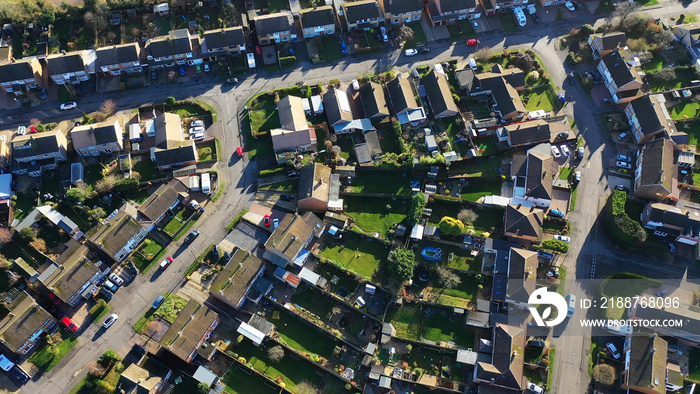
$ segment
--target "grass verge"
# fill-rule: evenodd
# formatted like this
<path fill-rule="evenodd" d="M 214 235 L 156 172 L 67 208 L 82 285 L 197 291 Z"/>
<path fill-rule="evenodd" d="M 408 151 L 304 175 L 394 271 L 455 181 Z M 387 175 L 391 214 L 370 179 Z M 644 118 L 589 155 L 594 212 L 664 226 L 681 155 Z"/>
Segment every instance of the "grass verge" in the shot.
<path fill-rule="evenodd" d="M 46 343 L 27 360 L 35 364 L 40 369 L 45 372 L 51 371 L 58 363 L 77 343 L 77 339 L 65 330 L 63 328 L 59 328 L 59 332 L 62 340 L 59 344 L 54 347 L 54 351 L 52 351 L 51 346 Z"/>

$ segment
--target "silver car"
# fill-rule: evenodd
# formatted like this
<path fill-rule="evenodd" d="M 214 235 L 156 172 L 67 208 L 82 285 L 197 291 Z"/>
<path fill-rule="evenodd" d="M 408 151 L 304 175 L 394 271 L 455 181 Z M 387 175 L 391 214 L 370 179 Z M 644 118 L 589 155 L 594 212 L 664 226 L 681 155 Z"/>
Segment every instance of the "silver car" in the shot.
<path fill-rule="evenodd" d="M 116 314 L 112 314 L 104 321 L 103 326 L 106 329 L 110 327 L 115 323 L 118 318 L 118 315 Z"/>

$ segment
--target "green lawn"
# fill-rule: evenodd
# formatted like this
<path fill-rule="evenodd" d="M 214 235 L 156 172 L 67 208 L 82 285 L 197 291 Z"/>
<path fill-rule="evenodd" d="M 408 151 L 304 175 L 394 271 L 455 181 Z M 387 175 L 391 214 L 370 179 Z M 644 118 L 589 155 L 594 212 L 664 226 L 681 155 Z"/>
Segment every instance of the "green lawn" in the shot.
<path fill-rule="evenodd" d="M 329 318 L 333 307 L 336 303 L 335 301 L 324 294 L 311 288 L 306 288 L 306 289 L 299 291 L 291 297 L 291 302 L 297 304 L 307 310 L 315 314 L 325 321 Z"/>
<path fill-rule="evenodd" d="M 172 324 L 181 310 L 186 306 L 187 302 L 186 300 L 176 295 L 169 293 L 164 294 L 165 299 L 158 309 L 149 308 L 145 315 L 136 322 L 133 327 L 134 331 L 141 334 L 145 331 L 150 323 L 158 318 L 160 318 Z"/>
<path fill-rule="evenodd" d="M 572 171 L 573 173 L 573 168 L 571 167 L 561 167 L 560 170 L 561 170 L 559 175 L 558 179 L 562 180 L 566 180 L 570 179 L 571 175 Z"/>
<path fill-rule="evenodd" d="M 321 276 L 328 280 L 328 283 L 332 292 L 339 295 L 338 292 L 340 288 L 347 290 L 345 296 L 346 298 L 353 294 L 355 290 L 360 284 L 354 277 L 332 264 L 325 264 L 319 263 L 316 267 L 314 271 Z M 334 275 L 339 278 L 338 282 L 335 284 L 330 282 Z"/>
<path fill-rule="evenodd" d="M 684 18 L 682 21 L 683 24 L 693 23 L 698 22 L 698 18 L 696 14 L 684 14 Z M 681 22 L 680 18 L 678 18 L 679 22 Z"/>
<path fill-rule="evenodd" d="M 57 350 L 55 354 L 52 353 L 48 344 L 44 343 L 39 350 L 36 351 L 28 360 L 37 366 L 41 370 L 48 373 L 52 368 L 56 366 L 61 359 L 77 344 L 77 339 L 62 328 L 59 328 L 59 332 L 61 336 L 62 341 L 56 346 Z"/>
<path fill-rule="evenodd" d="M 571 211 L 575 210 L 575 209 L 577 198 L 578 187 L 575 186 L 572 191 L 571 193 L 570 204 L 569 210 Z"/>
<path fill-rule="evenodd" d="M 243 118 L 241 124 L 245 138 L 245 149 L 248 153 L 249 159 L 254 160 L 260 158 L 271 156 L 274 154 L 270 136 L 267 134 L 257 137 L 253 137 L 251 133 L 251 124 L 248 112 L 243 115 Z M 277 119 L 278 123 L 279 119 Z"/>
<path fill-rule="evenodd" d="M 461 193 L 461 199 L 468 201 L 476 201 L 483 196 L 496 195 L 501 195 L 501 180 L 484 180 L 480 181 L 472 180 L 468 185 L 462 188 Z"/>
<path fill-rule="evenodd" d="M 675 73 L 675 78 L 667 79 L 657 78 L 654 73 L 647 73 L 647 79 L 652 91 L 671 90 L 689 86 L 691 85 L 691 81 L 697 78 L 695 71 L 691 68 L 687 67 L 677 67 L 673 69 Z M 664 72 L 667 70 L 663 70 L 659 72 Z"/>
<path fill-rule="evenodd" d="M 463 308 L 469 308 L 469 306 L 475 304 L 478 291 L 478 284 L 475 279 L 474 275 L 466 274 L 459 274 L 460 278 L 462 282 L 453 288 L 443 289 L 436 287 L 433 288 L 431 296 L 435 297 L 435 303 L 447 306 Z"/>
<path fill-rule="evenodd" d="M 217 160 L 216 140 L 211 140 L 197 144 L 196 144 L 199 161 Z"/>
<path fill-rule="evenodd" d="M 509 12 L 500 14 L 500 19 L 502 27 L 505 32 L 513 32 L 517 30 L 517 26 L 513 16 L 512 13 Z"/>
<path fill-rule="evenodd" d="M 226 373 L 223 378 L 223 382 L 226 384 L 225 391 L 231 394 L 247 394 L 251 393 L 268 394 L 273 394 L 278 393 L 279 388 L 256 373 L 234 364 Z"/>
<path fill-rule="evenodd" d="M 639 295 L 645 290 L 654 285 L 651 282 L 643 279 L 611 279 L 602 290 L 602 293 L 608 298 L 612 297 L 617 298 L 634 297 Z M 605 311 L 606 318 L 619 320 L 624 318 L 627 310 L 624 306 L 620 307 L 614 302 L 609 302 Z"/>
<path fill-rule="evenodd" d="M 414 48 L 418 44 L 423 44 L 427 43 L 427 38 L 422 26 L 420 22 L 411 23 L 405 25 L 413 30 L 413 39 L 408 41 L 404 45 L 404 49 L 409 48 Z M 398 33 L 398 28 L 396 30 Z"/>
<path fill-rule="evenodd" d="M 156 179 L 162 178 L 166 175 L 163 173 L 158 171 L 153 161 L 149 159 L 141 159 L 134 162 L 132 158 L 133 170 L 139 173 L 141 177 L 139 181 L 143 182 Z"/>
<path fill-rule="evenodd" d="M 308 381 L 315 385 L 319 384 L 320 378 L 316 369 L 304 361 L 300 360 L 294 355 L 287 352 L 285 356 L 281 361 L 274 363 L 269 360 L 267 353 L 267 349 L 260 347 L 256 347 L 250 340 L 245 340 L 237 345 L 235 351 L 249 363 L 253 366 L 253 368 L 274 380 L 280 377 L 285 384 L 287 390 L 294 392 L 297 384 L 303 381 Z"/>
<path fill-rule="evenodd" d="M 532 89 L 534 90 L 530 93 L 525 93 L 522 95 L 523 101 L 527 100 L 525 107 L 526 111 L 543 110 L 547 112 L 559 110 L 560 106 L 559 100 L 551 86 L 541 86 Z"/>
<path fill-rule="evenodd" d="M 401 223 L 405 220 L 407 211 L 410 206 L 410 201 L 405 199 L 398 199 L 366 197 L 344 196 L 345 213 L 353 218 L 355 225 L 365 232 L 372 233 L 376 232 L 382 235 L 386 234 L 393 223 Z"/>
<path fill-rule="evenodd" d="M 454 24 L 448 25 L 448 31 L 452 40 L 455 41 L 472 38 L 475 38 L 477 35 L 470 21 L 468 20 L 461 20 Z"/>
<path fill-rule="evenodd" d="M 185 209 L 180 209 L 176 215 L 170 219 L 170 221 L 163 227 L 163 231 L 168 234 L 172 236 L 179 230 L 187 219 L 184 215 L 191 212 Z"/>
<path fill-rule="evenodd" d="M 474 332 L 468 330 L 462 327 L 462 323 L 458 321 L 454 321 L 439 313 L 434 313 L 423 320 L 423 337 L 429 340 L 437 342 L 443 341 L 448 342 L 453 342 L 459 346 L 470 348 L 474 347 L 475 336 Z"/>
<path fill-rule="evenodd" d="M 345 268 L 353 271 L 371 280 L 380 263 L 385 260 L 388 254 L 388 250 L 384 245 L 374 241 L 368 241 L 358 236 L 354 236 L 346 232 L 342 245 L 337 243 L 333 240 L 327 238 L 327 242 L 320 254 L 325 257 L 336 262 L 341 266 Z"/>
<path fill-rule="evenodd" d="M 494 177 L 499 175 L 500 162 L 500 158 L 492 156 L 479 162 L 467 164 L 459 166 L 451 166 L 447 173 L 450 175 L 466 174 L 472 177 Z"/>
<path fill-rule="evenodd" d="M 693 121 L 689 122 L 678 122 L 676 125 L 678 130 L 687 133 L 689 140 L 689 144 L 697 146 L 700 142 L 700 121 Z M 700 184 L 700 183 L 696 182 L 696 184 Z"/>
<path fill-rule="evenodd" d="M 290 179 L 280 182 L 258 187 L 260 188 L 257 189 L 261 190 L 284 191 L 293 191 L 298 190 L 299 179 L 298 178 L 294 179 Z"/>
<path fill-rule="evenodd" d="M 665 61 L 665 57 L 658 55 L 660 56 L 655 56 L 651 58 L 649 62 L 642 65 L 642 70 L 646 72 L 651 72 L 661 70 Z"/>
<path fill-rule="evenodd" d="M 405 306 L 400 308 L 390 308 L 387 312 L 385 322 L 390 322 L 395 328 L 398 337 L 413 340 L 420 340 L 420 335 L 421 319 L 422 311 L 417 307 L 409 307 Z"/>
<path fill-rule="evenodd" d="M 494 155 L 498 153 L 498 149 L 495 141 L 493 136 L 487 136 L 485 137 L 479 137 L 473 140 L 474 144 L 478 147 L 478 149 L 480 156 L 487 156 Z"/>
<path fill-rule="evenodd" d="M 316 331 L 311 328 L 289 313 L 285 310 L 276 310 L 269 321 L 274 324 L 277 332 L 284 343 L 297 351 L 311 353 L 326 357 L 330 357 L 337 342 L 329 336 Z"/>
<path fill-rule="evenodd" d="M 660 1 L 656 0 L 633 0 L 637 3 L 643 7 L 647 6 L 658 5 Z"/>
<path fill-rule="evenodd" d="M 698 112 L 700 109 L 700 103 L 692 102 L 682 102 L 672 107 L 671 112 L 671 118 L 676 119 L 693 118 L 697 117 Z"/>
<path fill-rule="evenodd" d="M 490 232 L 495 231 L 501 228 L 503 219 L 504 209 L 498 208 L 492 208 L 494 209 L 483 210 L 478 212 L 478 218 L 474 221 L 473 225 L 479 234 L 479 230 L 486 231 Z"/>
<path fill-rule="evenodd" d="M 370 172 L 361 172 L 353 181 L 352 189 L 354 192 L 375 193 L 403 195 L 409 195 L 411 191 L 409 178 L 403 176 L 404 171 L 374 171 Z"/>
<path fill-rule="evenodd" d="M 197 116 L 208 115 L 208 112 L 206 111 L 198 105 L 193 103 L 179 103 L 172 107 L 170 111 L 177 114 L 182 118 Z"/>
<path fill-rule="evenodd" d="M 262 110 L 251 110 L 249 113 L 251 130 L 258 132 L 257 133 L 271 131 L 269 130 L 281 127 L 279 116 L 276 108 L 269 108 Z"/>
<path fill-rule="evenodd" d="M 438 248 L 442 250 L 442 256 L 441 264 L 453 269 L 462 270 L 472 270 L 479 271 L 481 268 L 481 255 L 475 257 L 470 255 L 469 251 L 457 246 L 422 240 L 419 244 L 419 252 L 417 255 L 417 261 L 422 262 L 428 262 L 420 254 L 420 250 L 426 246 Z M 453 253 L 453 259 L 449 260 L 450 253 Z"/>
<path fill-rule="evenodd" d="M 327 35 L 322 38 L 323 51 L 325 56 L 325 61 L 331 62 L 335 62 L 341 59 L 342 54 L 339 42 L 335 35 Z"/>

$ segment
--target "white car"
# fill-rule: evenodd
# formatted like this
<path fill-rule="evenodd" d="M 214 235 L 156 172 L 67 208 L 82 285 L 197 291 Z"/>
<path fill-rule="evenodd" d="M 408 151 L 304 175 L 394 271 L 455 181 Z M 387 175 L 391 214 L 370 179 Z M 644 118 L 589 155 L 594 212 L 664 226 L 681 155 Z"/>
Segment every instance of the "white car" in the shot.
<path fill-rule="evenodd" d="M 204 126 L 204 122 L 201 120 L 196 120 L 191 122 L 191 127 L 200 127 Z"/>
<path fill-rule="evenodd" d="M 405 50 L 405 55 L 408 56 L 413 56 L 418 54 L 418 52 L 417 50 L 413 48 L 410 48 Z"/>
<path fill-rule="evenodd" d="M 527 387 L 526 385 L 527 389 L 528 390 L 537 394 L 543 394 L 544 392 L 543 388 L 531 382 L 528 382 Z"/>
<path fill-rule="evenodd" d="M 581 180 L 581 173 L 580 171 L 576 171 L 575 174 L 575 180 L 576 182 L 580 182 Z"/>
<path fill-rule="evenodd" d="M 551 146 L 551 151 L 554 157 L 556 158 L 560 158 L 561 156 L 561 154 L 558 148 L 554 145 Z"/>
<path fill-rule="evenodd" d="M 560 148 L 561 151 L 565 158 L 570 156 L 570 152 L 567 146 L 565 145 L 561 145 Z"/>
<path fill-rule="evenodd" d="M 627 169 L 631 169 L 632 167 L 630 163 L 625 162 L 621 161 L 617 161 L 616 163 L 617 167 Z"/>
<path fill-rule="evenodd" d="M 561 235 L 554 235 L 554 239 L 557 240 L 564 241 L 562 242 L 570 243 L 571 240 L 570 237 Z"/>
<path fill-rule="evenodd" d="M 19 126 L 17 132 L 18 135 L 25 135 L 26 133 L 26 126 Z"/>
<path fill-rule="evenodd" d="M 118 286 L 121 286 L 124 282 L 124 280 L 120 277 L 114 273 L 110 273 L 109 278 L 110 282 L 111 281 Z"/>
<path fill-rule="evenodd" d="M 68 102 L 61 104 L 60 107 L 61 110 L 67 110 L 77 108 L 77 103 L 75 102 Z"/>
<path fill-rule="evenodd" d="M 355 91 L 359 91 L 360 85 L 359 87 L 359 83 L 357 79 L 353 79 L 351 83 L 353 88 Z"/>
<path fill-rule="evenodd" d="M 527 7 L 528 13 L 531 15 L 536 13 L 536 9 L 534 4 L 529 4 Z"/>
<path fill-rule="evenodd" d="M 617 157 L 617 161 L 631 162 L 631 158 L 625 155 L 618 155 Z"/>
<path fill-rule="evenodd" d="M 209 63 L 204 63 L 204 72 L 210 72 L 210 67 Z"/>
<path fill-rule="evenodd" d="M 204 134 L 205 133 L 202 132 L 198 133 L 190 134 L 190 139 L 196 141 L 203 140 L 204 138 Z"/>
<path fill-rule="evenodd" d="M 103 326 L 105 329 L 110 327 L 115 323 L 118 318 L 118 315 L 116 314 L 111 314 L 105 321 L 103 324 Z"/>
<path fill-rule="evenodd" d="M 204 127 L 200 126 L 196 126 L 198 127 L 193 127 L 189 129 L 189 134 L 203 133 L 204 131 Z"/>
<path fill-rule="evenodd" d="M 256 68 L 256 66 L 255 55 L 252 53 L 247 53 L 247 60 L 249 68 L 252 69 Z"/>
<path fill-rule="evenodd" d="M 571 2 L 567 1 L 565 4 L 565 7 L 570 11 L 575 11 L 575 7 L 574 6 Z"/>
<path fill-rule="evenodd" d="M 615 359 L 620 359 L 621 356 L 614 345 L 615 344 L 609 343 L 605 344 L 607 349 Z"/>

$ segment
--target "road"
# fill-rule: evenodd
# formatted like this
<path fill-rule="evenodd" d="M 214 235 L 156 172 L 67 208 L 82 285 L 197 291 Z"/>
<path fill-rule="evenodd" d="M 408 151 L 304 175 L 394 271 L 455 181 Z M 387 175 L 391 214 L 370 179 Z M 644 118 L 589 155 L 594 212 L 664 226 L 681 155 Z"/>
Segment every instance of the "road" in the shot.
<path fill-rule="evenodd" d="M 163 101 L 170 95 L 177 98 L 194 97 L 214 103 L 223 125 L 221 140 L 224 160 L 216 166 L 227 190 L 215 204 L 207 204 L 204 216 L 197 224 L 202 235 L 187 249 L 177 241 L 168 246 L 168 253 L 176 259 L 164 273 L 153 270 L 118 292 L 111 303 L 113 312 L 121 317 L 109 330 L 98 330 L 96 325 L 84 328 L 76 348 L 52 371 L 26 384 L 22 390 L 29 393 L 48 392 L 67 392 L 85 376 L 87 365 L 107 349 L 113 349 L 123 356 L 135 341 L 142 344 L 147 340 L 134 333 L 131 327 L 148 309 L 155 298 L 166 291 L 175 291 L 184 284 L 183 273 L 194 257 L 212 242 L 222 239 L 226 233 L 225 226 L 239 210 L 251 201 L 257 174 L 257 165 L 246 158 L 239 159 L 234 153 L 235 148 L 243 145 L 238 116 L 246 100 L 256 93 L 305 81 L 310 83 L 334 79 L 349 80 L 357 75 L 394 69 L 407 73 L 417 65 L 439 62 L 454 58 L 464 58 L 476 50 L 460 43 L 431 43 L 431 54 L 405 58 L 400 51 L 360 58 L 348 58 L 338 64 L 321 67 L 305 64 L 284 74 L 261 72 L 241 80 L 237 87 L 223 86 L 206 77 L 201 77 L 182 84 L 158 84 L 145 89 L 90 96 L 79 101 L 80 109 L 86 112 L 97 110 L 105 99 L 112 98 L 121 110 Z M 685 270 L 684 265 L 661 265 L 618 251 L 609 245 L 596 224 L 609 189 L 604 165 L 615 153 L 615 147 L 597 122 L 599 110 L 578 84 L 562 88 L 574 100 L 564 109 L 576 122 L 586 141 L 586 154 L 579 166 L 584 176 L 579 186 L 577 209 L 568 216 L 573 225 L 571 250 L 563 262 L 568 271 L 568 279 L 589 279 L 623 266 L 663 277 L 681 275 Z M 568 70 L 563 66 L 565 53 L 559 52 L 557 38 L 567 33 L 575 25 L 596 22 L 592 15 L 580 15 L 577 19 L 538 26 L 521 34 L 505 35 L 500 32 L 489 32 L 480 37 L 482 45 L 499 50 L 516 47 L 533 49 L 540 55 L 557 87 L 562 85 Z M 590 378 L 586 372 L 591 331 L 586 335 L 552 337 L 552 345 L 558 349 L 553 384 L 549 392 L 581 393 L 589 390 Z M 54 121 L 79 116 L 78 112 L 63 113 L 54 109 L 55 104 L 45 103 L 39 107 L 0 112 L 0 128 L 14 128 L 34 117 L 50 117 Z M 692 12 L 700 12 L 700 5 L 692 3 L 685 8 L 679 3 L 666 2 L 659 6 L 645 8 L 658 18 Z M 582 299 L 587 293 L 586 282 L 569 280 L 564 289 Z M 583 318 L 583 312 L 578 309 L 573 319 Z"/>

